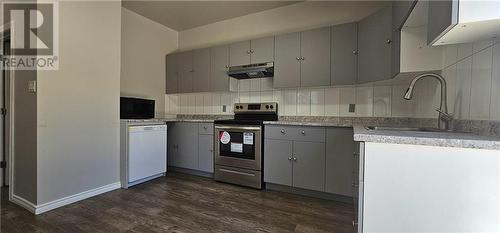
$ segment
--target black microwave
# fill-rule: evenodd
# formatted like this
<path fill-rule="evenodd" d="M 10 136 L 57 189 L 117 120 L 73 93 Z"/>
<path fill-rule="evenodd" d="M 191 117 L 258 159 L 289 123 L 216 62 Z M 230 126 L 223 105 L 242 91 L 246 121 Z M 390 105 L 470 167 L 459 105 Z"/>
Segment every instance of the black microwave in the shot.
<path fill-rule="evenodd" d="M 137 98 L 127 97 L 120 97 L 120 119 L 150 119 L 154 118 L 155 108 L 155 101 L 153 100 Z"/>

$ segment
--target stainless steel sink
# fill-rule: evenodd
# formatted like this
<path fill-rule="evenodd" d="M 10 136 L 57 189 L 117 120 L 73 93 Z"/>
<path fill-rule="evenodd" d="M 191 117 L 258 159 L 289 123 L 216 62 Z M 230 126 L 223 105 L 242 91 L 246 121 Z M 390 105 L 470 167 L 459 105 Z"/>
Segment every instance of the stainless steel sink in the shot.
<path fill-rule="evenodd" d="M 437 128 L 433 128 L 417 127 L 398 127 L 380 126 L 366 126 L 365 128 L 368 130 L 375 130 L 394 131 L 407 131 L 426 132 L 436 132 L 453 133 L 454 131 L 449 130 L 445 130 Z"/>

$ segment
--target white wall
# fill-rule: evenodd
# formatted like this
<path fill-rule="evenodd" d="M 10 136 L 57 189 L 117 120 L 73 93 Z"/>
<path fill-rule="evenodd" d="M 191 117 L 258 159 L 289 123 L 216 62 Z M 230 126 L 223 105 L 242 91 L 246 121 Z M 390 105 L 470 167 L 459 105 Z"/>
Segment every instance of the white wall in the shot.
<path fill-rule="evenodd" d="M 177 49 L 178 41 L 178 33 L 171 29 L 122 7 L 122 32 L 121 77 L 121 95 L 125 96 L 140 97 L 154 99 L 156 104 L 156 117 L 163 117 L 165 113 L 165 97 L 165 79 L 166 75 L 165 60 L 165 55 Z"/>
<path fill-rule="evenodd" d="M 384 5 L 384 2 L 338 1 L 308 1 L 268 10 L 248 15 L 222 21 L 179 32 L 179 50 L 187 50 L 195 48 L 208 47 L 214 45 L 243 40 L 308 29 L 323 26 L 358 21 L 374 12 Z"/>
<path fill-rule="evenodd" d="M 56 71 L 38 71 L 37 116 L 38 129 L 37 134 L 38 141 L 37 145 L 38 161 L 37 167 L 38 199 L 37 204 L 42 204 L 110 184 L 119 182 L 119 109 L 120 81 L 121 1 L 73 2 L 59 2 L 59 31 L 60 69 Z"/>
<path fill-rule="evenodd" d="M 272 79 L 263 79 L 259 82 L 251 82 L 247 80 L 239 80 L 238 92 L 180 94 L 166 96 L 166 107 L 170 113 L 190 114 L 228 114 L 232 113 L 231 105 L 235 102 L 277 101 L 280 105 L 280 115 L 287 116 L 324 116 L 393 117 L 412 117 L 431 118 L 438 117 L 435 109 L 439 107 L 440 93 L 439 83 L 432 79 L 423 79 L 417 85 L 414 100 L 407 101 L 402 98 L 412 77 L 406 77 L 377 83 L 360 85 L 332 87 L 282 89 L 278 90 L 272 88 Z M 500 120 L 500 45 L 499 41 L 490 40 L 467 44 L 446 46 L 443 58 L 446 65 L 443 74 L 448 84 L 448 104 L 449 110 L 456 119 L 495 120 Z M 348 113 L 349 103 L 356 103 L 356 113 Z M 223 113 L 221 104 L 229 105 L 228 111 Z"/>

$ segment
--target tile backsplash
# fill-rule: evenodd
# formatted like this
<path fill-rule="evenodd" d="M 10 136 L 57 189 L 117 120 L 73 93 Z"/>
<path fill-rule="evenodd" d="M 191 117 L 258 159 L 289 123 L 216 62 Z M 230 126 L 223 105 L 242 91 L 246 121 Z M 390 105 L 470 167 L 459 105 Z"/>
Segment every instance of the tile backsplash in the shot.
<path fill-rule="evenodd" d="M 406 101 L 402 98 L 412 77 L 405 77 L 375 83 L 359 85 L 306 88 L 272 89 L 272 78 L 249 80 L 231 80 L 231 86 L 234 92 L 214 92 L 166 95 L 166 108 L 167 114 L 232 114 L 234 102 L 261 102 L 274 101 L 279 103 L 279 116 L 334 116 L 357 117 L 407 117 L 430 118 L 438 117 L 435 109 L 439 107 L 440 91 L 438 82 L 433 79 L 423 79 L 416 86 L 414 98 Z M 469 120 L 500 120 L 500 44 L 498 39 L 473 43 L 446 46 L 443 56 L 445 66 L 442 73 L 447 82 L 448 109 L 456 119 Z M 349 112 L 349 104 L 355 104 L 355 112 Z M 223 113 L 223 105 L 227 107 Z"/>

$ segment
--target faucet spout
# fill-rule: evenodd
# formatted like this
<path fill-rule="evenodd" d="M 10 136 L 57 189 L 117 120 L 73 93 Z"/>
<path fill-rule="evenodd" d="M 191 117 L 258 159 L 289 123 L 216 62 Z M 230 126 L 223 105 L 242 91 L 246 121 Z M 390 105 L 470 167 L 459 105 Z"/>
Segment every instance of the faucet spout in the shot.
<path fill-rule="evenodd" d="M 415 84 L 420 80 L 425 77 L 432 77 L 438 80 L 440 84 L 441 90 L 441 96 L 440 107 L 436 110 L 439 112 L 438 121 L 438 126 L 440 129 L 449 130 L 451 125 L 452 117 L 448 112 L 447 103 L 447 86 L 446 81 L 441 75 L 433 73 L 425 73 L 415 77 L 411 82 L 403 98 L 407 100 L 412 99 L 414 91 Z"/>

